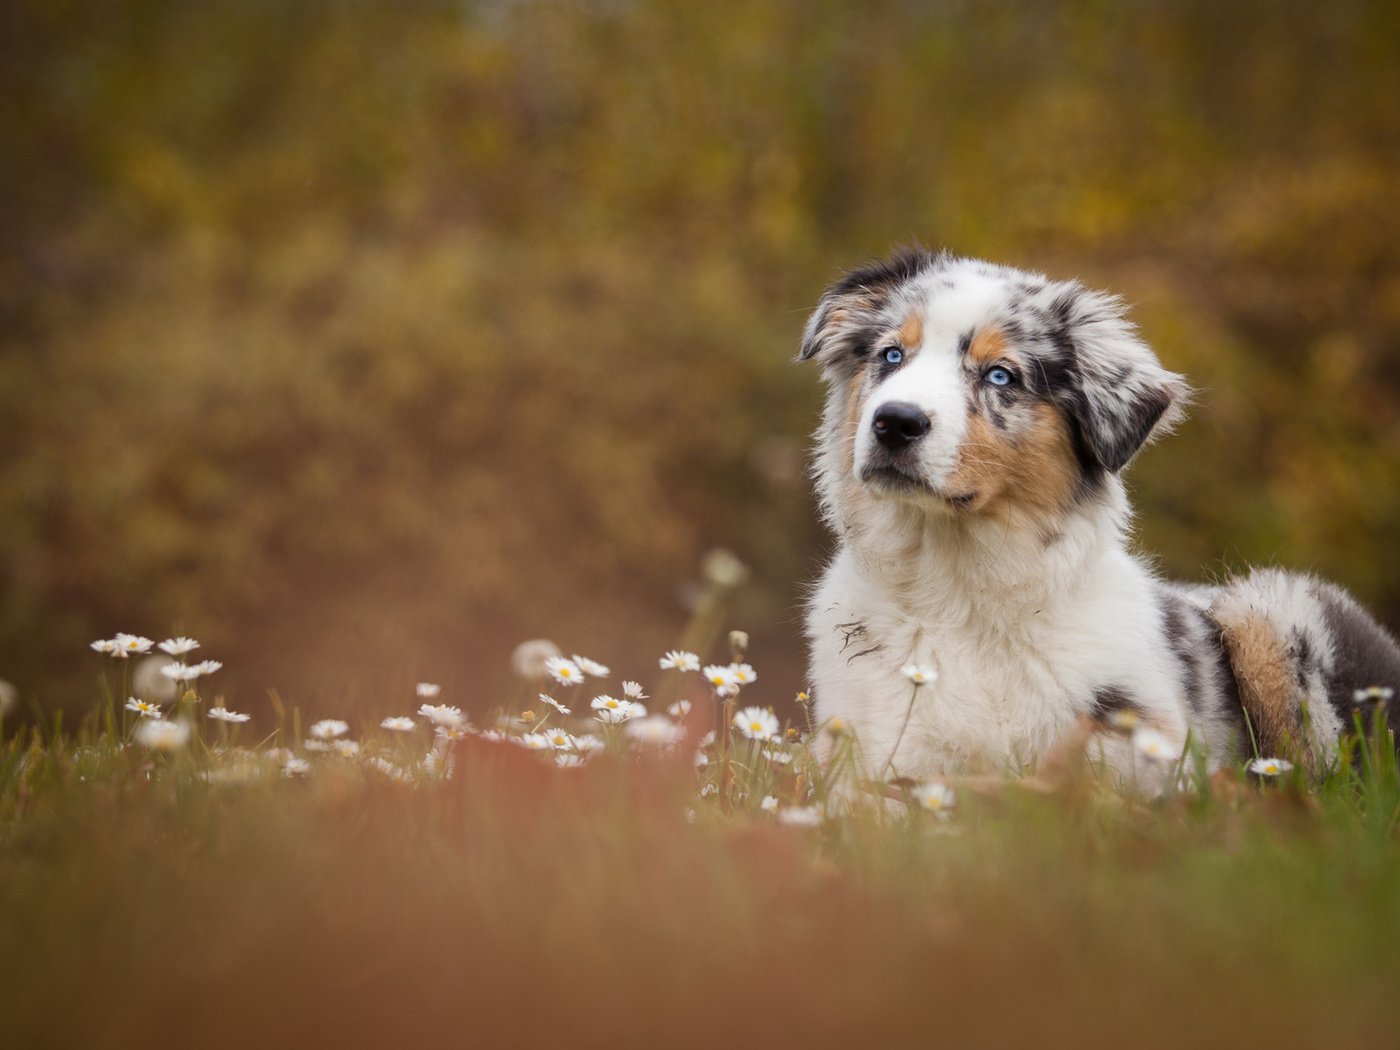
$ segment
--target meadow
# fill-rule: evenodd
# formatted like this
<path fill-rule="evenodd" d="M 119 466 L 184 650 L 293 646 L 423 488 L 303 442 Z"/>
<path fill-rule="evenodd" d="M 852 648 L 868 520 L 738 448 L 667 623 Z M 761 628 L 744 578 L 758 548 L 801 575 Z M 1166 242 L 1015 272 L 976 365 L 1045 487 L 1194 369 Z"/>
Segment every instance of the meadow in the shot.
<path fill-rule="evenodd" d="M 1165 791 L 1108 783 L 1075 739 L 1027 775 L 979 776 L 923 785 L 897 780 L 877 798 L 853 778 L 858 744 L 841 725 L 785 725 L 750 697 L 763 683 L 736 633 L 718 664 L 673 649 L 636 677 L 537 641 L 518 649 L 519 697 L 475 726 L 435 683 L 407 683 L 379 717 L 356 724 L 285 708 L 271 725 L 226 708 L 216 682 L 223 668 L 185 638 L 164 641 L 166 675 L 145 679 L 150 701 L 123 697 L 151 640 L 128 634 L 97 642 L 105 687 L 82 724 L 13 734 L 0 751 L 0 1010 L 7 1046 L 485 1045 L 489 1046 L 1234 1045 L 1302 1046 L 1384 1044 L 1392 1039 L 1400 905 L 1400 779 L 1381 694 L 1358 698 L 1358 727 L 1369 713 L 1380 731 L 1346 744 L 1318 783 L 1282 762 L 1245 764 L 1206 777 L 1193 755 L 1159 755 L 1145 730 L 1097 725 L 1085 731 L 1136 733 L 1143 765 L 1167 770 Z"/>
<path fill-rule="evenodd" d="M 1043 0 L 710 3 L 640 0 L 10 0 L 0 5 L 0 835 L 0 1046 L 864 1046 L 1306 1046 L 1393 1043 L 1400 903 L 1395 759 L 1386 739 L 1350 746 L 1321 780 L 1233 767 L 1209 778 L 1144 752 L 1171 786 L 1159 795 L 1108 784 L 1070 747 L 1045 768 L 870 792 L 845 781 L 856 741 L 808 720 L 800 626 L 803 595 L 831 549 L 804 473 L 821 381 L 792 358 L 820 290 L 844 271 L 911 241 L 1070 278 L 1123 295 L 1145 339 L 1198 390 L 1190 421 L 1131 468 L 1138 544 L 1175 580 L 1210 580 L 1245 565 L 1283 565 L 1336 579 L 1388 624 L 1400 624 L 1400 152 L 1400 6 L 1384 0 Z M 567 686 L 544 668 L 540 635 L 557 641 L 583 681 Z"/>

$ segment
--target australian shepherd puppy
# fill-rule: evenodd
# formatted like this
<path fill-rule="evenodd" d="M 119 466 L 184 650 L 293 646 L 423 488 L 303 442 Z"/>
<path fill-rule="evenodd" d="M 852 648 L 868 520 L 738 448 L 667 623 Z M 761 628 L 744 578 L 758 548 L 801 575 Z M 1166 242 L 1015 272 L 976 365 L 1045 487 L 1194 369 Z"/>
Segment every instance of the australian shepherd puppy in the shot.
<path fill-rule="evenodd" d="M 1140 448 L 1179 419 L 1190 393 L 1184 378 L 1165 369 L 1126 318 L 1120 300 L 1070 282 L 941 253 L 910 251 L 850 274 L 828 289 L 806 327 L 800 357 L 819 363 L 830 391 L 818 434 L 814 474 L 823 512 L 839 546 L 808 606 L 807 627 L 817 722 L 840 718 L 854 731 L 868 775 L 917 777 L 990 769 L 1027 770 L 1084 717 L 1150 726 L 1179 754 L 1193 740 L 1214 768 L 1260 753 L 1323 767 L 1352 721 L 1359 690 L 1400 686 L 1400 647 L 1341 589 L 1310 577 L 1265 569 L 1211 588 L 1170 584 L 1129 549 L 1130 511 L 1120 475 Z M 1098 759 L 1125 776 L 1136 766 L 1131 741 L 1105 734 L 1095 738 Z M 932 680 L 916 687 L 905 670 L 931 668 Z"/>

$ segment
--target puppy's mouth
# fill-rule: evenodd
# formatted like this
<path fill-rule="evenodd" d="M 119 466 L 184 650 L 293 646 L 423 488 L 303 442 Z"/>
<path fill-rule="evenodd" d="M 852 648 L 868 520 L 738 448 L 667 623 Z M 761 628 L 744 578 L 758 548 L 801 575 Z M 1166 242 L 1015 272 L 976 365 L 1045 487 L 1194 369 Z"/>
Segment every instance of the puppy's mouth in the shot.
<path fill-rule="evenodd" d="M 870 486 L 878 493 L 892 495 L 924 494 L 933 498 L 956 511 L 967 511 L 974 504 L 977 494 L 973 492 L 951 494 L 936 489 L 920 476 L 894 463 L 865 466 L 861 472 L 861 481 Z"/>

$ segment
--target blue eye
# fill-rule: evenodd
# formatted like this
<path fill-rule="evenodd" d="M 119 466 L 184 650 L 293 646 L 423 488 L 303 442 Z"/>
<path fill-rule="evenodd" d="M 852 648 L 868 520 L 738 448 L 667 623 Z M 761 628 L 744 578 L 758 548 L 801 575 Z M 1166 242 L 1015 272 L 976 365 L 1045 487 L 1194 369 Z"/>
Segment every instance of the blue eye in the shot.
<path fill-rule="evenodd" d="M 885 350 L 883 354 L 884 359 L 888 364 L 897 365 L 901 363 L 903 359 L 903 353 L 901 349 L 894 347 L 890 347 Z"/>
<path fill-rule="evenodd" d="M 997 367 L 991 370 L 986 374 L 985 379 L 987 382 L 995 386 L 1004 387 L 1009 385 L 1013 382 L 1013 377 L 1010 371 L 1004 368 Z"/>

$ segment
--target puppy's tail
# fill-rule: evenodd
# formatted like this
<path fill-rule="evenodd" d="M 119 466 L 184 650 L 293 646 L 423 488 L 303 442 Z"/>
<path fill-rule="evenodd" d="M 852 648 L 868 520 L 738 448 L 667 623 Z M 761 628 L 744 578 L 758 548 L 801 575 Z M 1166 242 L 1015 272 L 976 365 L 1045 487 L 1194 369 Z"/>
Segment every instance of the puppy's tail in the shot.
<path fill-rule="evenodd" d="M 1266 568 L 1228 582 L 1216 594 L 1209 612 L 1220 626 L 1257 753 L 1290 758 L 1316 773 L 1331 763 L 1337 739 L 1351 727 L 1359 696 L 1375 686 L 1400 692 L 1400 645 L 1343 590 L 1310 576 Z M 1389 715 L 1393 727 L 1400 713 L 1393 703 Z"/>

